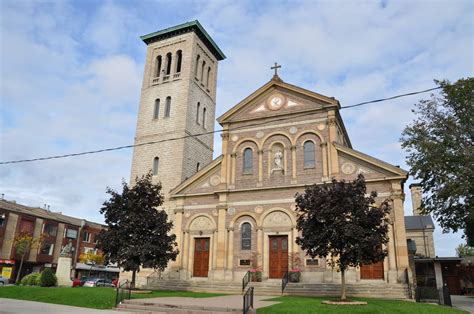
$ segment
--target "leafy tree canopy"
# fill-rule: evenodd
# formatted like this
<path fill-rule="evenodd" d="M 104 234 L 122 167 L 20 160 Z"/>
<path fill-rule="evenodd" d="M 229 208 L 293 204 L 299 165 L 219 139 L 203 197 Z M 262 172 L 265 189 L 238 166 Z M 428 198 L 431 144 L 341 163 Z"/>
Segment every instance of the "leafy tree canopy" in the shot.
<path fill-rule="evenodd" d="M 297 229 L 301 232 L 301 236 L 297 237 L 296 242 L 313 258 L 317 256 L 322 257 L 331 257 L 328 262 L 332 267 L 337 266 L 341 272 L 342 288 L 341 299 L 345 300 L 345 279 L 344 274 L 348 267 L 377 262 L 383 260 L 387 253 L 386 249 L 382 249 L 382 244 L 388 243 L 387 230 L 388 232 L 390 206 L 386 200 L 379 206 L 375 206 L 376 192 L 372 192 L 370 196 L 366 196 L 366 187 L 363 175 L 359 175 L 357 179 L 351 182 L 339 181 L 333 179 L 331 183 L 306 187 L 304 193 L 297 195 L 296 200 L 298 217 L 297 224 Z"/>
<path fill-rule="evenodd" d="M 474 247 L 471 247 L 465 244 L 460 244 L 456 249 L 456 254 L 460 257 L 474 256 Z"/>
<path fill-rule="evenodd" d="M 402 146 L 408 151 L 407 162 L 411 169 L 412 175 L 419 180 L 424 193 L 422 200 L 424 214 L 432 214 L 440 224 L 444 231 L 464 229 L 469 242 L 474 246 L 474 126 L 474 107 L 473 96 L 474 78 L 459 79 L 455 84 L 451 84 L 447 81 L 434 81 L 442 88 L 439 95 L 432 95 L 430 100 L 421 100 L 413 111 L 417 117 L 413 122 L 404 129 L 401 140 Z"/>
<path fill-rule="evenodd" d="M 107 262 L 117 262 L 119 267 L 133 272 L 132 282 L 134 282 L 135 273 L 139 271 L 140 267 L 164 270 L 170 260 L 175 260 L 178 253 L 176 249 L 175 234 L 168 234 L 172 228 L 172 222 L 168 222 L 166 211 L 157 209 L 163 202 L 163 197 L 161 193 L 161 184 L 153 184 L 151 172 L 137 179 L 135 183 L 131 188 L 126 182 L 122 182 L 122 190 L 121 194 L 107 187 L 107 193 L 110 194 L 110 199 L 104 203 L 100 211 L 105 217 L 105 222 L 108 227 L 99 234 L 97 246 L 103 251 Z"/>

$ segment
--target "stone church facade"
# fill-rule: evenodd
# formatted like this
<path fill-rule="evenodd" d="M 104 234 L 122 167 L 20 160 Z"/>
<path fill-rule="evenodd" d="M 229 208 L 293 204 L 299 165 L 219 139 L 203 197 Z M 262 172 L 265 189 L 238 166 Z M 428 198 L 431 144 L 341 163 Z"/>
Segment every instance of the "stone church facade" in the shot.
<path fill-rule="evenodd" d="M 152 169 L 154 182 L 161 182 L 166 200 L 163 206 L 173 223 L 180 253 L 176 261 L 171 262 L 165 274 L 170 278 L 186 280 L 240 281 L 249 268 L 257 266 L 262 272 L 263 280 L 280 279 L 289 268 L 289 256 L 299 256 L 302 282 L 323 283 L 340 282 L 340 274 L 328 266 L 324 258 L 310 259 L 295 242 L 298 233 L 296 229 L 295 194 L 303 191 L 306 185 L 321 184 L 333 178 L 352 180 L 360 173 L 364 173 L 369 191 L 378 191 L 377 203 L 389 198 L 392 206 L 387 258 L 383 262 L 352 269 L 347 274 L 348 282 L 404 283 L 405 271 L 409 267 L 404 223 L 403 186 L 407 178 L 406 171 L 353 149 L 339 112 L 340 104 L 337 100 L 284 82 L 277 74 L 269 81 L 217 119 L 222 128 L 222 155 L 212 160 L 218 62 L 226 57 L 199 23 L 193 21 L 141 37 L 148 46 L 135 143 L 155 143 L 135 147 L 131 175 L 132 179 Z M 153 271 L 145 269 L 139 273 L 139 284 L 146 285 L 146 277 L 153 276 Z"/>

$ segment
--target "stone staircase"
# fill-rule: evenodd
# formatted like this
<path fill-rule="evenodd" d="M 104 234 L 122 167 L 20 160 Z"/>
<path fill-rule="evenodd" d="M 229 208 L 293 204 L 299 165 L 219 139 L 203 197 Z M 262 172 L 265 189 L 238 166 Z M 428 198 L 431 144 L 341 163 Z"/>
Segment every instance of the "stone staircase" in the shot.
<path fill-rule="evenodd" d="M 150 278 L 149 283 L 145 289 L 158 290 L 171 290 L 186 291 L 209 292 L 236 294 L 242 293 L 242 286 L 240 282 L 230 281 L 200 280 L 191 280 L 187 281 L 181 280 Z M 404 284 L 375 282 L 365 283 L 364 282 L 347 284 L 347 295 L 352 296 L 394 299 L 409 299 L 407 284 Z M 336 296 L 340 295 L 341 284 L 331 283 L 288 283 L 283 294 L 284 295 L 307 296 Z M 261 282 L 250 282 L 249 285 L 254 287 L 255 295 L 281 296 L 281 280 L 269 280 Z"/>

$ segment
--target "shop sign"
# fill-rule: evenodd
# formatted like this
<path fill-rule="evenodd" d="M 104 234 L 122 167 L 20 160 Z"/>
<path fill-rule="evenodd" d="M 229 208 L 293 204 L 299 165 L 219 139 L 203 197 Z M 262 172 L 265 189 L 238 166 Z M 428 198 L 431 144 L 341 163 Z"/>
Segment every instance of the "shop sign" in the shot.
<path fill-rule="evenodd" d="M 1 274 L 3 278 L 5 278 L 10 279 L 11 277 L 12 271 L 12 267 L 4 267 L 2 268 L 2 272 Z"/>
<path fill-rule="evenodd" d="M 0 264 L 15 264 L 15 261 L 13 260 L 0 259 Z"/>

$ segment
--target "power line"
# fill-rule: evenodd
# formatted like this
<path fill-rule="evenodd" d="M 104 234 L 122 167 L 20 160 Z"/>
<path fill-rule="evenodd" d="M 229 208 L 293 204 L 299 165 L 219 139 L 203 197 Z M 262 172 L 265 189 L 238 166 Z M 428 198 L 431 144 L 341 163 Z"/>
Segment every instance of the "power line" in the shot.
<path fill-rule="evenodd" d="M 198 137 L 221 132 L 224 130 L 216 130 L 197 134 L 178 137 L 142 143 L 95 150 L 52 156 L 18 160 L 0 162 L 0 165 L 22 163 L 48 160 L 87 155 L 100 153 L 119 150 L 142 146 L 155 144 L 170 141 L 174 141 L 192 137 Z M 368 101 L 346 106 L 341 106 L 340 109 L 346 109 L 389 100 L 424 93 L 443 88 L 442 85 L 438 87 L 432 88 L 420 91 L 412 92 L 384 98 Z M 291 119 L 302 116 L 315 114 L 312 112 L 306 113 L 299 115 L 293 115 L 290 117 L 285 117 L 277 119 L 273 119 L 269 121 L 256 123 L 230 129 L 227 131 L 234 131 L 239 129 L 243 129 L 255 126 L 260 126 L 264 124 L 271 123 L 278 121 Z"/>

